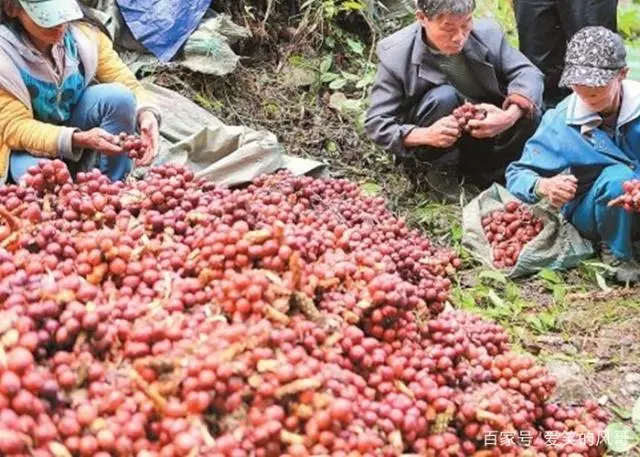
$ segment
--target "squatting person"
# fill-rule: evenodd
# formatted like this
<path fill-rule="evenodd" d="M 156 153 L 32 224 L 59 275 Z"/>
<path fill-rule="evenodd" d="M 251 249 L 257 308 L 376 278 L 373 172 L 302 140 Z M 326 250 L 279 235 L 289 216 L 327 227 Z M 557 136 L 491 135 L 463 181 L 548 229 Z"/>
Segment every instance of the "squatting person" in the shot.
<path fill-rule="evenodd" d="M 506 174 L 508 189 L 523 201 L 532 202 L 545 198 L 559 208 L 585 238 L 602 242 L 604 260 L 615 266 L 617 279 L 624 282 L 640 280 L 640 266 L 634 258 L 633 242 L 638 235 L 640 217 L 617 207 L 608 207 L 608 202 L 622 194 L 624 181 L 639 177 L 640 155 L 640 83 L 625 79 L 628 72 L 625 46 L 620 36 L 604 27 L 585 27 L 575 34 L 568 45 L 561 85 L 572 89 L 573 94 L 545 114 L 539 129 L 526 145 L 521 160 L 509 167 Z"/>
<path fill-rule="evenodd" d="M 509 45 L 498 25 L 489 19 L 474 22 L 472 16 L 475 6 L 475 0 L 417 0 L 416 22 L 381 41 L 377 50 L 379 65 L 365 124 L 366 130 L 371 139 L 410 165 L 418 163 L 431 187 L 446 197 L 454 196 L 453 180 L 444 178 L 453 174 L 454 180 L 463 175 L 476 185 L 487 185 L 494 181 L 504 182 L 504 170 L 509 163 L 519 158 L 524 144 L 538 126 L 543 89 L 543 75 L 522 53 Z M 466 133 L 451 113 L 467 100 L 486 110 L 486 118 L 469 122 L 470 132 Z"/>
<path fill-rule="evenodd" d="M 114 51 L 110 40 L 98 28 L 81 21 L 83 14 L 76 0 L 1 0 L 3 16 L 0 28 L 0 183 L 8 179 L 17 183 L 29 168 L 40 160 L 58 158 L 66 162 L 72 172 L 94 168 L 98 168 L 113 180 L 122 180 L 131 169 L 131 161 L 121 147 L 116 145 L 114 135 L 123 132 L 134 134 L 137 128 L 149 147 L 146 154 L 137 161 L 138 165 L 149 165 L 157 149 L 159 113 L 147 103 L 144 89 Z"/>

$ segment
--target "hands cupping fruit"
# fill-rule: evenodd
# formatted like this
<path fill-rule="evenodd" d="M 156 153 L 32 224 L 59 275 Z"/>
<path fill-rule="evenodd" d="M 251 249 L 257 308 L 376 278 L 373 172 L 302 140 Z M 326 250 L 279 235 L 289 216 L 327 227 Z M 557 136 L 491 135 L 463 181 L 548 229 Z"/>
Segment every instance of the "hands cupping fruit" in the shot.
<path fill-rule="evenodd" d="M 463 105 L 455 109 L 452 114 L 458 121 L 461 128 L 465 131 L 469 132 L 470 128 L 468 122 L 473 119 L 478 120 L 484 120 L 487 114 L 486 110 L 478 107 L 478 106 L 468 102 L 465 102 Z"/>

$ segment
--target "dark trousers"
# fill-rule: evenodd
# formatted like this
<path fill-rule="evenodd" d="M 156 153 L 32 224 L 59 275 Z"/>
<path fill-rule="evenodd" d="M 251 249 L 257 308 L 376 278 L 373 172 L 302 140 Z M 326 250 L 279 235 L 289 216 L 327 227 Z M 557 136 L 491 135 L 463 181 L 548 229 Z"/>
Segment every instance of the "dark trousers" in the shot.
<path fill-rule="evenodd" d="M 597 25 L 606 27 L 613 31 L 617 31 L 616 11 L 618 0 L 515 0 L 514 4 L 520 45 L 520 50 L 527 57 L 542 71 L 545 77 L 545 108 L 552 108 L 570 93 L 570 89 L 562 89 L 558 86 L 564 66 L 564 60 L 567 44 L 571 37 L 583 27 Z"/>
<path fill-rule="evenodd" d="M 520 158 L 525 142 L 534 134 L 539 122 L 539 117 L 531 118 L 523 117 L 512 127 L 494 138 L 484 139 L 475 139 L 466 132 L 452 148 L 444 148 L 426 147 L 416 148 L 414 152 L 415 166 L 419 168 L 421 163 L 425 162 L 431 165 L 446 167 L 456 167 L 460 175 L 464 176 L 468 181 L 481 186 L 485 186 L 495 182 L 504 184 L 506 167 L 512 162 Z M 429 91 L 414 110 L 411 122 L 422 127 L 428 127 L 440 119 L 451 114 L 454 109 L 463 104 L 464 100 L 456 90 L 450 85 L 441 85 Z"/>

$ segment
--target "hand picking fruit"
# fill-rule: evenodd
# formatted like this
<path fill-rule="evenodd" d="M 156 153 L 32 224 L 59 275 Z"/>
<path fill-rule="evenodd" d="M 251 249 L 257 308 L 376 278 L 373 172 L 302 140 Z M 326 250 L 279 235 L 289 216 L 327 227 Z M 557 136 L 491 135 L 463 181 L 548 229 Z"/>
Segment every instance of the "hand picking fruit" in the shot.
<path fill-rule="evenodd" d="M 116 144 L 121 147 L 128 155 L 132 159 L 137 161 L 143 157 L 148 153 L 149 147 L 140 136 L 134 135 L 130 135 L 122 131 L 116 138 Z"/>
<path fill-rule="evenodd" d="M 623 195 L 615 199 L 611 200 L 608 204 L 609 207 L 619 206 L 624 208 L 628 212 L 633 212 L 640 213 L 640 178 L 623 182 Z"/>

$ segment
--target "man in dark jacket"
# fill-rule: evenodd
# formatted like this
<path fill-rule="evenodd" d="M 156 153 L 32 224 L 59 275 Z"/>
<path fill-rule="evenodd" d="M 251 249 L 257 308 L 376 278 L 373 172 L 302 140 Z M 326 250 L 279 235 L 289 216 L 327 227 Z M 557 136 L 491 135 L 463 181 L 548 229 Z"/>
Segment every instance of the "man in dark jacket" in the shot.
<path fill-rule="evenodd" d="M 544 109 L 553 108 L 572 92 L 567 88 L 559 87 L 560 78 L 564 67 L 564 59 L 567 48 L 567 43 L 576 32 L 586 26 L 603 26 L 616 33 L 617 27 L 617 10 L 618 0 L 514 0 L 514 5 L 518 29 L 520 49 L 545 75 Z"/>
<path fill-rule="evenodd" d="M 454 191 L 440 179 L 446 175 L 467 176 L 474 184 L 483 185 L 503 181 L 506 165 L 520 157 L 523 145 L 534 132 L 539 120 L 544 76 L 520 52 L 509 45 L 497 24 L 486 19 L 473 25 L 474 0 L 417 0 L 417 22 L 382 40 L 376 50 L 379 60 L 378 71 L 365 124 L 366 130 L 371 139 L 409 165 L 426 164 L 427 182 L 445 197 L 453 197 Z M 485 119 L 469 121 L 467 133 L 451 113 L 466 101 L 471 101 L 486 113 Z"/>

